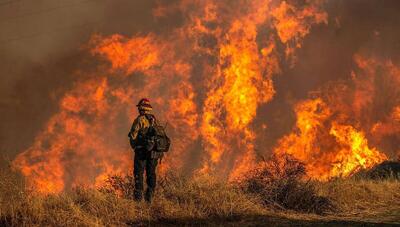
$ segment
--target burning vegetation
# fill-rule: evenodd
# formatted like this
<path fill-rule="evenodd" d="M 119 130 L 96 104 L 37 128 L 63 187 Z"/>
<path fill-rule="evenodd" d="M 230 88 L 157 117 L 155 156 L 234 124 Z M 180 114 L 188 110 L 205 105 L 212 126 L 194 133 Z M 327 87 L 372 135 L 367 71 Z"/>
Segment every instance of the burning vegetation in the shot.
<path fill-rule="evenodd" d="M 97 64 L 90 70 L 76 69 L 74 85 L 59 99 L 58 110 L 47 122 L 30 147 L 17 156 L 13 164 L 27 179 L 29 186 L 42 193 L 58 193 L 83 184 L 101 186 L 109 175 L 125 173 L 132 168 L 132 158 L 126 134 L 136 112 L 134 102 L 142 97 L 150 97 L 161 121 L 166 123 L 173 145 L 169 154 L 160 166 L 163 173 L 171 169 L 178 169 L 191 174 L 201 173 L 225 178 L 232 181 L 240 178 L 258 165 L 257 152 L 272 153 L 279 157 L 289 155 L 305 165 L 304 177 L 324 181 L 337 177 L 347 177 L 362 169 L 368 169 L 384 161 L 397 156 L 400 126 L 400 67 L 391 60 L 360 51 L 354 55 L 352 72 L 344 79 L 334 79 L 315 90 L 309 91 L 308 98 L 295 100 L 291 108 L 295 117 L 295 123 L 291 130 L 275 141 L 271 147 L 265 147 L 265 130 L 273 130 L 266 119 L 267 114 L 259 109 L 275 100 L 276 92 L 274 78 L 283 76 L 283 69 L 295 66 L 298 61 L 297 52 L 314 27 L 328 26 L 330 20 L 326 10 L 327 2 L 322 0 L 290 1 L 256 0 L 252 1 L 238 0 L 233 5 L 221 0 L 191 1 L 181 0 L 169 4 L 160 0 L 152 12 L 155 19 L 162 20 L 176 14 L 182 15 L 182 24 L 161 34 L 155 32 L 141 33 L 129 37 L 118 34 L 108 36 L 94 35 L 85 47 Z"/>

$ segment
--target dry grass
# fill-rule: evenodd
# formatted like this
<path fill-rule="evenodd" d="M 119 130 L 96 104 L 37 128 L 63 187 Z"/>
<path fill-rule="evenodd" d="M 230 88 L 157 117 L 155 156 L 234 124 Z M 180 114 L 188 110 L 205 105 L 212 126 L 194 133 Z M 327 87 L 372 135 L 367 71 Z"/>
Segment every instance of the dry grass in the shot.
<path fill-rule="evenodd" d="M 218 181 L 217 179 L 207 175 L 202 175 L 192 178 L 180 176 L 170 172 L 160 179 L 155 200 L 152 206 L 152 218 L 157 220 L 164 219 L 229 219 L 241 216 L 252 215 L 261 215 L 265 213 L 265 209 L 259 203 L 256 198 L 244 193 L 240 190 L 225 183 Z M 100 189 L 100 191 L 119 196 L 129 199 L 133 193 L 132 177 L 128 175 L 123 177 L 119 176 L 114 176 L 108 181 L 108 185 Z"/>
<path fill-rule="evenodd" d="M 144 202 L 137 203 L 112 188 L 93 189 L 78 187 L 68 193 L 56 195 L 39 195 L 32 192 L 28 193 L 23 189 L 23 185 L 17 185 L 15 181 L 3 181 L 0 188 L 0 225 L 27 226 L 107 226 L 144 225 L 148 223 L 169 222 L 173 223 L 182 221 L 199 220 L 228 220 L 243 216 L 256 215 L 264 215 L 266 210 L 251 197 L 226 184 L 220 183 L 214 178 L 207 176 L 202 176 L 191 179 L 170 174 L 161 181 L 154 202 L 150 205 Z M 114 177 L 114 183 L 118 179 L 122 181 L 127 180 L 126 184 L 130 184 L 129 177 Z M 2 171 L 1 176 L 10 174 L 10 179 L 17 179 L 8 171 Z"/>
<path fill-rule="evenodd" d="M 333 214 L 342 217 L 347 217 L 356 220 L 397 222 L 400 223 L 400 181 L 393 178 L 382 180 L 360 179 L 349 178 L 351 179 L 338 179 L 325 183 L 318 183 L 318 190 L 319 194 L 332 199 L 339 208 L 338 212 Z"/>
<path fill-rule="evenodd" d="M 297 182 L 294 191 L 290 190 L 286 191 L 286 198 L 290 197 L 290 204 L 299 203 L 304 203 L 304 198 L 298 195 L 308 195 L 306 202 L 311 205 L 316 198 L 328 198 L 337 208 L 324 215 L 308 214 L 309 210 L 293 211 L 296 207 L 286 208 L 281 204 L 279 209 L 276 209 L 277 200 L 273 203 L 268 203 L 257 193 L 245 191 L 234 185 L 221 182 L 210 176 L 200 176 L 193 178 L 188 178 L 172 174 L 168 174 L 160 180 L 155 199 L 151 205 L 144 203 L 137 203 L 128 198 L 132 180 L 128 177 L 115 177 L 110 181 L 108 186 L 98 190 L 79 187 L 68 193 L 57 195 L 38 195 L 25 189 L 22 178 L 2 165 L 0 176 L 0 225 L 29 226 L 108 226 L 146 225 L 160 223 L 172 225 L 217 223 L 219 225 L 224 222 L 247 226 L 268 222 L 279 225 L 307 224 L 311 225 L 328 223 L 332 220 L 348 220 L 394 223 L 400 223 L 400 182 L 393 179 L 378 181 L 355 179 L 338 179 L 327 183 L 312 182 L 313 187 L 300 188 L 310 183 Z M 277 185 L 290 185 L 286 181 Z M 289 196 L 297 193 L 297 196 Z"/>

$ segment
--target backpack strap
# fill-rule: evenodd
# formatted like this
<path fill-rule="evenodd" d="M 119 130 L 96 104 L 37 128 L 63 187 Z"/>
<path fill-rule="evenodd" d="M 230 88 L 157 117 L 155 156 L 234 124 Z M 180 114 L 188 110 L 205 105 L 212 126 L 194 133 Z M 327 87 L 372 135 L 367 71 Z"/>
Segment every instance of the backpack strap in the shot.
<path fill-rule="evenodd" d="M 145 114 L 146 119 L 148 120 L 151 126 L 158 124 L 156 123 L 156 119 L 154 115 L 150 114 Z"/>

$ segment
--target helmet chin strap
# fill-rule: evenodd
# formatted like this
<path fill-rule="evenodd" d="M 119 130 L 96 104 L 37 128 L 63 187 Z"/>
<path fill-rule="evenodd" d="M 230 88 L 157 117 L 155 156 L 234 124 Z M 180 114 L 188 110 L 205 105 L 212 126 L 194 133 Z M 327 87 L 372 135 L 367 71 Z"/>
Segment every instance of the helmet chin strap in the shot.
<path fill-rule="evenodd" d="M 150 112 L 150 111 L 145 110 L 141 109 L 139 109 L 138 108 L 139 114 L 143 115 Z"/>

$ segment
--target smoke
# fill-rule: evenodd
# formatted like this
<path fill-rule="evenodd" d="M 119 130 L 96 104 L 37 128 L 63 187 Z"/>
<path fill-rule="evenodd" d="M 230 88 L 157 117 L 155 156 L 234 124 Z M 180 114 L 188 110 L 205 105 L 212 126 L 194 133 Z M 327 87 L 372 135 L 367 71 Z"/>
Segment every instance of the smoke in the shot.
<path fill-rule="evenodd" d="M 351 79 L 351 74 L 357 67 L 353 59 L 355 54 L 363 54 L 375 56 L 383 60 L 390 59 L 395 63 L 399 63 L 399 46 L 400 31 L 396 28 L 400 17 L 397 12 L 400 8 L 400 2 L 391 0 L 379 1 L 362 1 L 358 0 L 350 1 L 340 0 L 338 1 L 327 1 L 325 9 L 329 16 L 329 25 L 315 26 L 305 39 L 302 46 L 297 53 L 297 61 L 294 67 L 287 66 L 283 68 L 282 74 L 273 78 L 276 94 L 271 102 L 260 108 L 260 115 L 266 117 L 270 130 L 265 130 L 265 141 L 258 147 L 273 147 L 276 141 L 291 130 L 295 121 L 293 106 L 296 101 L 308 98 L 312 92 L 316 91 L 328 83 Z"/>
<path fill-rule="evenodd" d="M 304 24 L 296 22 L 295 32 L 283 34 L 286 25 L 278 20 L 273 24 L 262 16 L 251 14 L 252 7 L 248 1 L 238 1 L 238 6 L 231 6 L 221 1 L 206 9 L 205 16 L 198 12 L 196 7 L 206 5 L 207 1 L 128 1 L 77 1 L 73 3 L 66 1 L 50 1 L 37 4 L 20 1 L 8 9 L 7 22 L 0 22 L 0 28 L 8 33 L 2 35 L 0 41 L 0 81 L 0 114 L 3 120 L 0 130 L 0 148 L 12 156 L 29 149 L 33 153 L 46 147 L 37 140 L 64 142 L 51 131 L 60 127 L 63 135 L 73 128 L 79 133 L 92 126 L 98 135 L 108 128 L 92 119 L 110 121 L 118 135 L 123 135 L 130 126 L 126 124 L 134 114 L 134 98 L 151 95 L 164 119 L 172 120 L 173 135 L 183 135 L 177 141 L 180 158 L 171 162 L 181 166 L 188 173 L 199 169 L 206 171 L 223 160 L 223 174 L 233 169 L 246 169 L 245 162 L 253 163 L 254 159 L 251 152 L 263 155 L 271 153 L 283 137 L 297 130 L 295 107 L 297 103 L 325 92 L 332 92 L 336 98 L 344 98 L 327 88 L 331 84 L 345 84 L 350 87 L 356 85 L 352 83 L 352 74 L 368 75 L 354 59 L 356 55 L 369 56 L 377 61 L 399 63 L 400 33 L 398 27 L 400 3 L 395 0 L 352 1 L 340 0 L 328 0 L 323 5 L 323 9 L 328 15 L 326 24 L 316 6 L 311 7 L 311 14 L 306 10 L 284 14 L 290 7 L 299 8 L 314 1 L 292 0 L 283 5 L 281 1 L 273 0 L 273 7 L 281 6 L 273 16 L 291 20 L 305 20 Z M 383 100 L 388 97 L 377 92 L 375 97 L 380 97 L 372 105 L 376 116 L 360 122 L 380 122 L 382 126 L 375 127 L 381 136 L 378 140 L 372 132 L 373 123 L 365 129 L 369 143 L 392 156 L 396 153 L 397 137 L 386 133 L 390 121 L 385 119 L 391 114 L 393 103 L 387 106 Z M 82 156 L 74 154 L 73 148 L 82 138 L 68 143 L 64 159 L 72 159 L 71 163 L 64 164 L 68 172 L 62 176 L 55 176 L 54 182 L 67 178 L 57 189 L 73 185 L 73 179 L 80 171 L 92 176 L 102 174 L 103 170 L 78 167 L 80 158 L 89 156 L 96 145 L 87 145 L 87 152 Z M 236 53 L 243 57 L 256 52 L 257 47 L 262 47 L 266 56 L 279 66 L 266 66 L 270 71 L 258 77 L 259 70 L 263 68 L 232 58 Z M 106 147 L 96 151 L 109 155 L 105 149 L 118 147 L 118 153 L 130 148 L 122 146 L 126 138 L 118 138 L 110 132 L 106 132 L 107 138 L 113 138 L 114 144 L 96 136 L 85 136 Z M 247 64 L 252 76 L 248 81 L 238 81 L 239 86 L 232 88 L 225 82 L 240 76 L 240 70 L 234 70 L 234 65 Z M 244 27 L 266 26 L 255 35 L 228 24 L 238 18 L 236 23 Z M 185 30 L 188 39 L 180 39 L 176 31 L 189 22 L 197 25 Z M 247 109 L 234 97 L 243 92 L 248 96 L 258 97 L 245 102 Z M 263 86 L 241 91 L 241 86 L 247 86 L 255 81 L 260 83 L 262 77 L 266 82 Z M 109 102 L 101 104 L 89 91 L 108 98 Z M 116 59 L 110 54 L 109 46 L 122 49 Z M 110 110 L 110 104 L 117 104 L 109 117 L 105 114 L 104 109 Z M 130 60 L 147 59 L 142 65 L 123 61 Z M 222 102 L 236 103 L 231 109 L 220 106 Z M 98 106 L 87 106 L 80 98 L 92 101 Z M 66 116 L 73 120 L 67 123 L 56 123 Z M 250 63 L 263 62 L 261 58 L 252 56 Z M 149 47 L 151 55 L 134 46 Z M 384 114 L 379 113 L 379 107 L 386 107 Z M 51 166 L 55 163 L 40 156 Z M 214 74 L 220 76 L 224 79 L 213 78 Z M 218 18 L 213 14 L 217 7 Z M 244 42 L 235 37 L 245 37 Z M 229 78 L 227 70 L 235 77 Z M 259 11 L 263 10 L 264 5 L 259 5 Z M 230 45 L 237 48 L 242 50 L 230 49 Z M 123 74 L 129 79 L 120 79 Z M 81 119 L 90 119 L 82 124 Z M 218 65 L 221 73 L 214 69 Z M 239 154 L 236 150 L 242 150 L 244 154 Z M 225 117 L 227 122 L 218 121 Z M 128 88 L 121 88 L 125 82 Z M 204 17 L 197 21 L 199 14 Z M 376 64 L 378 68 L 386 65 Z M 172 107 L 184 109 L 178 111 Z M 128 57 L 121 56 L 126 52 Z"/>
<path fill-rule="evenodd" d="M 0 150 L 12 157 L 32 144 L 35 135 L 40 131 L 47 120 L 57 111 L 59 100 L 77 79 L 73 73 L 78 69 L 90 69 L 95 62 L 89 63 L 93 60 L 82 48 L 94 33 L 109 34 L 119 33 L 129 36 L 136 33 L 142 33 L 173 26 L 174 21 L 163 22 L 161 27 L 152 17 L 152 9 L 155 5 L 155 1 L 131 1 L 127 0 L 115 1 L 84 0 L 78 1 L 63 0 L 59 1 L 42 1 L 33 3 L 27 0 L 12 1 L 8 4 L 0 5 L 0 28 L 2 32 L 0 36 L 0 114 L 3 121 L 0 128 Z"/>

